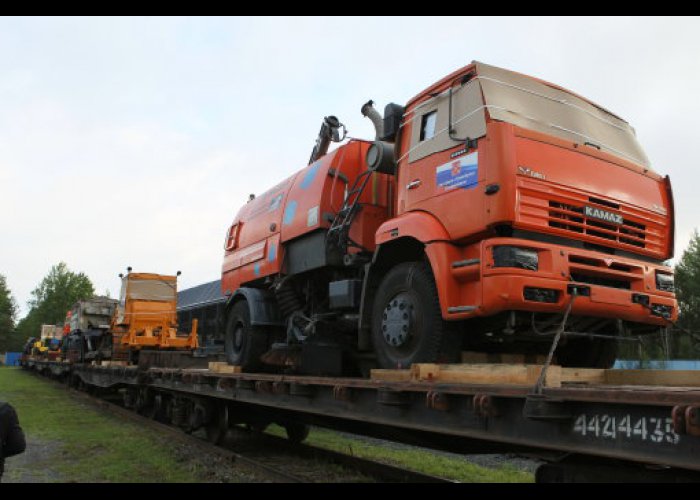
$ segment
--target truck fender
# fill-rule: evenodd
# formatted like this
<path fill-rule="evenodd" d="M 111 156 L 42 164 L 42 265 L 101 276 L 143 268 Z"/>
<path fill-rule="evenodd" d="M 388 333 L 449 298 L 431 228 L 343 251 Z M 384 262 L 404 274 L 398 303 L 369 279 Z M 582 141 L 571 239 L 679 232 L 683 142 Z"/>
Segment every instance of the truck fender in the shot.
<path fill-rule="evenodd" d="M 227 316 L 231 306 L 240 300 L 245 300 L 249 308 L 251 325 L 256 326 L 284 326 L 277 304 L 271 294 L 259 289 L 246 287 L 241 287 L 232 294 L 227 301 L 226 306 L 226 314 Z"/>
<path fill-rule="evenodd" d="M 426 212 L 416 211 L 403 214 L 382 224 L 375 233 L 375 239 L 377 246 L 372 261 L 365 266 L 365 278 L 362 289 L 358 325 L 358 349 L 363 350 L 371 349 L 370 335 L 372 302 L 374 293 L 383 275 L 387 270 L 387 263 L 394 265 L 406 260 L 419 260 L 426 257 L 435 274 L 437 264 L 434 253 L 428 250 L 431 243 L 442 242 L 449 242 L 449 235 L 443 225 L 432 215 Z M 400 246 L 403 250 L 400 259 L 395 259 L 393 251 Z M 445 296 L 439 288 L 441 304 Z M 387 251 L 391 257 L 387 258 Z"/>
<path fill-rule="evenodd" d="M 375 234 L 375 241 L 378 247 L 397 238 L 408 237 L 419 241 L 423 243 L 427 243 L 435 241 L 449 241 L 450 237 L 447 231 L 440 221 L 432 215 L 426 212 L 420 211 L 412 211 L 401 215 L 383 223 L 377 230 Z"/>

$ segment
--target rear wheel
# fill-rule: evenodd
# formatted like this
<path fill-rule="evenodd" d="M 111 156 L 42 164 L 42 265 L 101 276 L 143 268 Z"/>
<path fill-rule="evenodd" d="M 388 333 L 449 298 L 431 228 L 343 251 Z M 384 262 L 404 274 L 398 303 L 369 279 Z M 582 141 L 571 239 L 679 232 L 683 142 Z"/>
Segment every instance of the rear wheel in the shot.
<path fill-rule="evenodd" d="M 225 351 L 228 364 L 241 366 L 244 371 L 253 371 L 261 368 L 263 364 L 260 358 L 268 350 L 268 343 L 267 332 L 261 327 L 252 326 L 250 322 L 250 314 L 247 302 L 243 300 L 234 304 L 227 318 L 225 333 Z"/>
<path fill-rule="evenodd" d="M 448 363 L 458 362 L 460 353 L 459 337 L 453 326 L 443 320 L 436 288 L 430 267 L 424 262 L 410 262 L 397 265 L 384 276 L 377 290 L 372 314 L 372 338 L 378 364 L 383 368 L 407 368 L 414 363 L 429 363 L 433 362 Z"/>

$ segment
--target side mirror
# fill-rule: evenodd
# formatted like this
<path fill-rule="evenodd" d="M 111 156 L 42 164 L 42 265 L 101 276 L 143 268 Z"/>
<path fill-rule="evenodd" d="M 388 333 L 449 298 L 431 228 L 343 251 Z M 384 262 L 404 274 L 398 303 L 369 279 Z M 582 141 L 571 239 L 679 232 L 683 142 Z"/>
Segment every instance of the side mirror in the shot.
<path fill-rule="evenodd" d="M 391 142 L 395 142 L 406 109 L 402 106 L 394 103 L 390 103 L 385 106 L 383 121 L 383 136 L 379 138 L 382 141 Z"/>

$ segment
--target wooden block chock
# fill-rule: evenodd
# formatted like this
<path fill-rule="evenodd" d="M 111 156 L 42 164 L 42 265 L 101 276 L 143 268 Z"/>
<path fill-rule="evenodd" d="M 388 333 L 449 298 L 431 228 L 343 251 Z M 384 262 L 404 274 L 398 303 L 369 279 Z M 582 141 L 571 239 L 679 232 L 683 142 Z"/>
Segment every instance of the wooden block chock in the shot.
<path fill-rule="evenodd" d="M 700 387 L 700 370 L 666 370 L 634 369 L 622 370 L 610 369 L 604 371 L 605 383 L 611 385 L 628 385 L 651 386 L 680 387 Z"/>
<path fill-rule="evenodd" d="M 411 381 L 411 371 L 407 369 L 403 370 L 397 369 L 371 369 L 370 372 L 370 379 L 373 380 L 387 382 L 406 382 Z"/>
<path fill-rule="evenodd" d="M 124 367 L 129 365 L 128 361 L 114 360 L 103 360 L 100 362 L 100 366 L 113 367 Z"/>
<path fill-rule="evenodd" d="M 225 362 L 209 362 L 208 367 L 209 365 L 209 370 L 215 373 L 232 374 L 239 373 L 243 372 L 241 366 L 237 365 L 230 365 Z"/>
<path fill-rule="evenodd" d="M 543 368 L 542 364 L 508 364 L 488 362 L 487 363 L 453 364 L 435 364 L 429 363 L 413 364 L 410 369 L 397 370 L 381 369 L 371 371 L 371 380 L 383 382 L 429 382 L 496 385 L 535 386 Z M 550 365 L 546 373 L 545 387 L 555 388 L 564 385 L 652 386 L 657 387 L 700 387 L 700 370 L 637 370 L 582 368 L 573 368 Z"/>
<path fill-rule="evenodd" d="M 372 370 L 371 375 L 372 380 L 391 382 L 402 381 L 425 382 L 432 381 L 446 383 L 484 384 L 494 384 L 534 386 L 542 369 L 542 365 L 506 364 L 489 363 L 485 364 L 443 364 L 420 363 L 411 365 L 410 370 Z M 553 365 L 548 368 L 546 379 L 546 387 L 561 387 L 562 371 L 561 366 Z"/>

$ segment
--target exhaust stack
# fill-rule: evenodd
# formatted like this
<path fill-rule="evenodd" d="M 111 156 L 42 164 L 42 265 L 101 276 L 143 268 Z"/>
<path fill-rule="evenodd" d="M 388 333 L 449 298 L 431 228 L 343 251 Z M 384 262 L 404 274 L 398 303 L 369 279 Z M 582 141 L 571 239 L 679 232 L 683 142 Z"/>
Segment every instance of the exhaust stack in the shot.
<path fill-rule="evenodd" d="M 383 127 L 383 119 L 379 112 L 373 107 L 374 101 L 370 100 L 362 106 L 361 111 L 362 115 L 370 119 L 374 125 L 376 135 L 375 139 L 379 140 L 384 136 Z"/>

